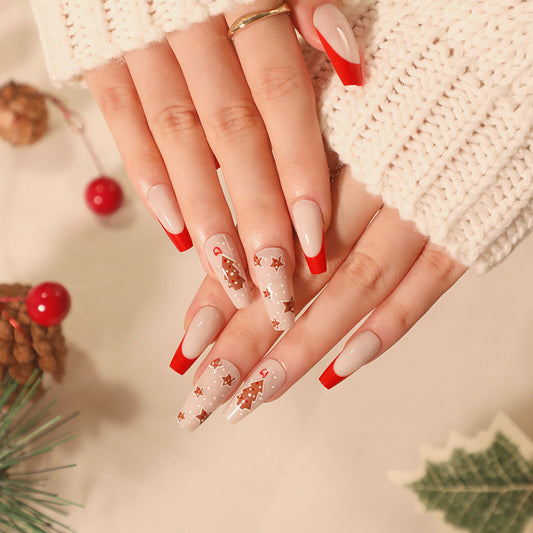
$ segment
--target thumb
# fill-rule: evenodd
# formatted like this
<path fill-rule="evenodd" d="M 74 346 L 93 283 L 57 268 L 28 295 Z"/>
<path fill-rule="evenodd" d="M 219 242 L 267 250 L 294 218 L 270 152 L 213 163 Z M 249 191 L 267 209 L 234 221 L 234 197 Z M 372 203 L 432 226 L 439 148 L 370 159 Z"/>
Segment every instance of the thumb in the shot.
<path fill-rule="evenodd" d="M 363 85 L 362 54 L 351 24 L 335 2 L 320 0 L 291 0 L 291 5 L 293 22 L 303 37 L 310 45 L 319 50 L 325 51 L 344 85 Z"/>

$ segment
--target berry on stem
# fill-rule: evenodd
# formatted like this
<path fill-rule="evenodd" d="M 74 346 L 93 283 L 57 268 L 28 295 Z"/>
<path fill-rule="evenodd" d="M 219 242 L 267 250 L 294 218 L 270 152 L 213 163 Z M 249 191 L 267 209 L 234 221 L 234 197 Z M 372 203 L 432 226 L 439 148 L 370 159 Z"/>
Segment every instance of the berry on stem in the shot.
<path fill-rule="evenodd" d="M 59 324 L 69 312 L 71 302 L 69 293 L 61 284 L 53 282 L 46 282 L 33 287 L 26 296 L 26 305 L 28 314 L 31 320 L 44 327 L 50 327 Z"/>
<path fill-rule="evenodd" d="M 113 213 L 122 205 L 123 195 L 121 186 L 114 180 L 105 176 L 100 176 L 89 183 L 86 190 L 85 197 L 89 208 L 98 215 L 108 215 Z"/>

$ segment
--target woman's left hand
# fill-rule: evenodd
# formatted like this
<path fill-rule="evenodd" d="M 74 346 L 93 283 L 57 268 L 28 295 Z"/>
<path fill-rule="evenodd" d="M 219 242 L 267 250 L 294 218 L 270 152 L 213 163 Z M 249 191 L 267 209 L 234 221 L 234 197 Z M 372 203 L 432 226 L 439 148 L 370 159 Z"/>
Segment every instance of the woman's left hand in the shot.
<path fill-rule="evenodd" d="M 279 302 L 289 312 L 293 307 L 298 313 L 324 288 L 320 294 L 273 349 L 280 335 L 273 328 L 260 301 L 269 294 L 256 295 L 254 302 L 247 308 L 236 311 L 218 284 L 208 278 L 203 283 L 187 313 L 186 322 L 187 332 L 171 364 L 176 371 L 184 373 L 211 342 L 216 342 L 196 372 L 194 389 L 177 417 L 182 428 L 193 430 L 203 423 L 214 410 L 229 399 L 227 418 L 233 422 L 240 420 L 264 402 L 277 399 L 329 352 L 339 341 L 369 313 L 373 311 L 347 342 L 342 351 L 321 376 L 320 381 L 328 389 L 342 381 L 362 366 L 380 356 L 401 338 L 462 275 L 467 269 L 418 232 L 412 222 L 402 220 L 394 209 L 382 206 L 380 199 L 370 194 L 344 169 L 332 185 L 333 219 L 326 236 L 328 250 L 328 271 L 320 276 L 311 276 L 306 268 L 303 253 L 298 249 L 295 279 L 295 299 Z M 270 269 L 274 263 L 265 261 L 261 268 Z"/>

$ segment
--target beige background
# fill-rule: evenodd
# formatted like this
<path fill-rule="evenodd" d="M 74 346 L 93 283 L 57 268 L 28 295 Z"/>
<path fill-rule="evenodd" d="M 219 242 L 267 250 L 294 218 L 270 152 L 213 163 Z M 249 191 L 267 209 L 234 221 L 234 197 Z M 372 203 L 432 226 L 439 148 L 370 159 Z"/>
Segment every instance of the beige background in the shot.
<path fill-rule="evenodd" d="M 0 143 L 0 280 L 34 282 L 56 278 L 67 286 L 73 298 L 73 310 L 63 326 L 71 347 L 65 384 L 54 389 L 63 413 L 79 408 L 82 414 L 73 426 L 80 439 L 54 454 L 54 462 L 77 462 L 77 469 L 56 474 L 51 484 L 62 494 L 87 506 L 71 513 L 70 524 L 81 533 L 211 532 L 224 533 L 316 533 L 324 531 L 379 533 L 444 533 L 452 531 L 434 516 L 416 512 L 416 497 L 389 481 L 387 471 L 412 469 L 419 465 L 419 444 L 443 447 L 452 429 L 470 436 L 488 425 L 497 411 L 502 410 L 533 438 L 533 275 L 533 239 L 528 239 L 503 265 L 483 277 L 469 274 L 445 296 L 410 334 L 381 359 L 333 391 L 327 392 L 317 381 L 330 356 L 279 401 L 266 406 L 235 427 L 216 415 L 193 435 L 179 430 L 174 418 L 189 389 L 191 376 L 181 378 L 169 370 L 168 362 L 180 339 L 185 310 L 203 275 L 193 252 L 180 256 L 128 187 L 114 144 L 90 95 L 81 90 L 55 91 L 84 115 L 90 135 L 108 171 L 125 185 L 127 204 L 120 214 L 105 223 L 91 216 L 83 201 L 84 186 L 96 174 L 80 140 L 67 131 L 58 112 L 51 111 L 52 130 L 39 144 L 18 150 Z M 28 0 L 0 0 L 0 83 L 13 79 L 49 89 Z"/>

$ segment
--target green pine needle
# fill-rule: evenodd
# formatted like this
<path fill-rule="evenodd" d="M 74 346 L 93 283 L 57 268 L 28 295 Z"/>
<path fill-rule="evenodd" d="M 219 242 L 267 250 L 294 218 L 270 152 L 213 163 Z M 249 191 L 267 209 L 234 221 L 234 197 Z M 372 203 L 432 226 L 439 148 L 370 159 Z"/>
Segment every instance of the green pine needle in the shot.
<path fill-rule="evenodd" d="M 26 532 L 39 533 L 59 533 L 74 532 L 70 528 L 49 514 L 67 516 L 66 508 L 77 504 L 44 490 L 45 481 L 42 474 L 74 466 L 70 465 L 52 467 L 39 470 L 19 471 L 21 463 L 35 457 L 49 452 L 58 446 L 76 438 L 69 433 L 57 434 L 57 430 L 72 419 L 78 412 L 65 418 L 58 416 L 50 416 L 50 411 L 55 401 L 43 407 L 31 401 L 40 383 L 38 372 L 34 372 L 27 384 L 21 389 L 12 405 L 8 407 L 10 400 L 19 386 L 8 376 L 0 386 L 0 533 Z"/>

